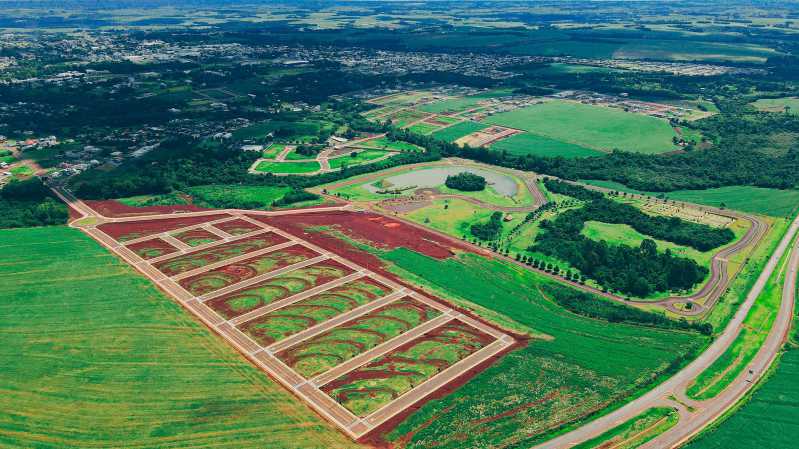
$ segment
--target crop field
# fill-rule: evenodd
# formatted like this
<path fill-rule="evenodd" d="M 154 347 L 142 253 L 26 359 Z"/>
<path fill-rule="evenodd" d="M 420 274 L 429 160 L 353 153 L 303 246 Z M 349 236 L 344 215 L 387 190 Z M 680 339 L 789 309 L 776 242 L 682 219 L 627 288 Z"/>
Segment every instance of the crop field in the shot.
<path fill-rule="evenodd" d="M 192 446 L 223 448 L 260 447 L 280 449 L 359 448 L 348 437 L 333 428 L 294 396 L 258 370 L 169 299 L 134 270 L 79 231 L 64 226 L 0 231 L 0 279 L 0 331 L 4 335 L 0 351 L 0 408 L 0 446 L 48 448 L 109 447 L 174 447 L 177 441 L 191 441 Z"/>
<path fill-rule="evenodd" d="M 607 152 L 616 148 L 627 151 L 650 154 L 672 151 L 676 148 L 671 139 L 677 134 L 666 121 L 648 116 L 626 112 L 616 109 L 556 100 L 508 112 L 499 113 L 485 119 L 486 123 L 524 130 L 530 133 L 571 144 Z"/>
<path fill-rule="evenodd" d="M 623 45 L 613 53 L 613 58 L 628 59 L 646 59 L 688 61 L 721 61 L 763 63 L 769 57 L 778 54 L 773 49 L 759 45 L 749 44 L 733 44 L 713 42 L 701 42 L 690 40 L 657 40 L 649 42 L 642 40 L 637 40 Z"/>
<path fill-rule="evenodd" d="M 371 148 L 379 150 L 409 152 L 417 152 L 424 151 L 422 148 L 410 143 L 399 141 L 392 141 L 385 137 L 382 137 L 358 143 L 359 147 Z"/>
<path fill-rule="evenodd" d="M 304 377 L 310 378 L 326 371 L 340 364 L 440 315 L 440 311 L 426 304 L 409 297 L 405 297 L 314 337 L 277 354 L 277 357 Z"/>
<path fill-rule="evenodd" d="M 240 329 L 262 346 L 268 346 L 290 336 L 385 296 L 391 292 L 390 288 L 370 278 L 361 278 L 330 289 L 256 318 L 243 324 Z"/>
<path fill-rule="evenodd" d="M 205 302 L 206 305 L 227 319 L 233 318 L 288 297 L 341 278 L 351 273 L 350 269 L 335 261 L 327 260 L 310 266 L 299 268 L 288 273 L 273 277 L 267 280 L 229 294 L 214 298 Z"/>
<path fill-rule="evenodd" d="M 203 249 L 155 263 L 153 266 L 167 276 L 173 276 L 229 259 L 282 243 L 288 242 L 285 238 L 277 234 L 271 233 L 265 233 L 220 245 L 211 248 Z"/>
<path fill-rule="evenodd" d="M 250 258 L 243 261 L 227 265 L 179 280 L 179 284 L 185 289 L 196 296 L 204 295 L 268 272 L 273 271 L 314 258 L 319 254 L 303 246 L 295 245 L 293 246 Z"/>
<path fill-rule="evenodd" d="M 799 439 L 799 384 L 796 380 L 799 376 L 799 351 L 794 349 L 785 353 L 781 358 L 776 370 L 754 394 L 749 401 L 717 427 L 686 446 L 686 449 L 747 449 L 756 447 L 767 448 L 787 448 L 794 447 Z"/>
<path fill-rule="evenodd" d="M 513 339 L 488 325 L 397 283 L 328 250 L 323 249 L 273 226 L 282 219 L 291 222 L 306 214 L 246 215 L 233 211 L 222 222 L 207 221 L 177 229 L 171 219 L 150 220 L 138 218 L 123 219 L 115 224 L 136 224 L 143 220 L 158 237 L 141 238 L 121 247 L 89 223 L 85 229 L 126 261 L 133 264 L 233 346 L 354 439 L 364 436 L 455 379 L 470 378 L 516 343 Z M 400 357 L 406 366 L 420 366 L 405 381 L 386 378 L 384 387 L 395 391 L 366 406 L 367 394 L 358 399 L 361 420 L 350 409 L 352 403 L 338 403 L 324 388 L 332 382 L 376 360 L 382 365 Z M 178 253 L 161 254 L 148 260 L 148 249 L 157 250 L 156 238 L 170 243 L 164 231 L 176 233 L 208 229 L 215 224 L 240 232 L 240 237 L 226 236 L 223 242 L 206 242 L 193 249 L 180 248 Z M 408 236 L 398 224 L 391 228 L 393 237 L 407 238 L 411 246 L 434 247 L 433 256 L 450 250 L 420 237 L 417 230 Z M 441 347 L 438 354 L 412 349 L 432 336 L 453 346 Z M 354 395 L 359 388 L 349 383 L 336 386 L 340 398 L 342 386 Z M 335 214 L 309 212 L 311 216 L 328 217 Z M 364 375 L 359 370 L 350 380 L 361 380 Z M 393 224 L 374 222 L 377 227 Z M 162 221 L 160 228 L 150 221 Z M 480 335 L 475 342 L 468 339 Z"/>
<path fill-rule="evenodd" d="M 300 162 L 279 162 L 261 161 L 255 168 L 256 171 L 277 174 L 299 174 L 312 173 L 320 170 L 321 166 L 317 161 Z"/>
<path fill-rule="evenodd" d="M 213 233 L 204 229 L 199 229 L 195 228 L 173 234 L 172 237 L 192 247 L 200 246 L 220 240 L 220 237 Z"/>
<path fill-rule="evenodd" d="M 432 124 L 426 121 L 422 121 L 415 124 L 409 127 L 408 126 L 408 130 L 414 133 L 424 135 L 428 135 L 441 128 L 442 128 L 442 125 L 438 125 Z"/>
<path fill-rule="evenodd" d="M 420 106 L 419 109 L 426 112 L 437 113 L 457 113 L 477 107 L 483 101 L 509 95 L 512 92 L 508 90 L 496 90 L 473 95 L 456 98 L 448 99 L 431 103 Z"/>
<path fill-rule="evenodd" d="M 790 215 L 796 210 L 799 203 L 799 190 L 784 190 L 747 186 L 730 186 L 711 189 L 697 190 L 685 190 L 675 191 L 664 193 L 668 199 L 731 209 L 776 217 L 785 217 Z M 583 181 L 593 185 L 626 192 L 656 196 L 662 193 L 644 192 L 629 188 L 621 184 L 609 181 Z"/>
<path fill-rule="evenodd" d="M 431 377 L 484 347 L 493 341 L 493 337 L 456 320 L 439 327 L 379 358 L 336 379 L 323 387 L 323 390 L 357 416 L 363 417 L 377 410 Z"/>
<path fill-rule="evenodd" d="M 698 335 L 608 322 L 578 316 L 561 308 L 550 299 L 549 294 L 558 294 L 559 289 L 536 273 L 498 261 L 491 261 L 469 255 L 437 261 L 400 248 L 382 257 L 394 264 L 399 273 L 411 273 L 438 294 L 455 301 L 460 300 L 488 309 L 527 329 L 531 335 L 545 335 L 529 342 L 527 347 L 511 353 L 448 397 L 431 401 L 389 433 L 388 440 L 395 442 L 403 438 L 409 448 L 429 447 L 434 441 L 437 447 L 451 448 L 508 445 L 531 446 L 550 431 L 565 424 L 578 421 L 644 388 L 655 377 L 666 375 L 669 363 L 700 348 L 706 339 Z M 595 345 L 602 341 L 600 351 Z"/>
<path fill-rule="evenodd" d="M 412 123 L 419 121 L 430 115 L 429 114 L 412 109 L 406 109 L 393 114 L 387 117 L 384 117 L 384 121 L 390 119 L 395 126 L 399 127 L 403 127 L 407 126 Z"/>
<path fill-rule="evenodd" d="M 349 154 L 335 158 L 329 159 L 330 168 L 337 169 L 346 165 L 349 166 L 353 166 L 368 163 L 385 156 L 390 153 L 378 150 L 365 150 L 357 153 L 355 157 L 353 157 Z"/>
<path fill-rule="evenodd" d="M 515 134 L 497 141 L 490 145 L 491 149 L 499 151 L 506 151 L 511 154 L 522 155 L 532 155 L 542 157 L 561 157 L 568 158 L 587 157 L 601 155 L 602 153 L 596 150 L 535 134 L 525 133 Z"/>
<path fill-rule="evenodd" d="M 178 251 L 178 249 L 160 238 L 151 239 L 129 245 L 127 247 L 143 259 L 150 259 L 164 255 L 173 253 Z"/>
<path fill-rule="evenodd" d="M 651 409 L 632 419 L 608 431 L 597 437 L 572 447 L 575 449 L 598 449 L 602 448 L 625 449 L 634 449 L 653 439 L 679 422 L 679 415 L 675 409 L 663 407 Z"/>
<path fill-rule="evenodd" d="M 449 142 L 453 142 L 475 132 L 481 131 L 489 126 L 487 125 L 471 121 L 465 121 L 434 132 L 432 135 L 437 138 Z"/>

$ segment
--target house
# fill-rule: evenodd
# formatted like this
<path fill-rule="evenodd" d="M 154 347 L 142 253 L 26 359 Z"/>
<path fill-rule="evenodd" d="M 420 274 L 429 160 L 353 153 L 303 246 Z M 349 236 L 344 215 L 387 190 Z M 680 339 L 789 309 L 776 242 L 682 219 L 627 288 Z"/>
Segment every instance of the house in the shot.
<path fill-rule="evenodd" d="M 263 145 L 242 145 L 241 150 L 246 152 L 249 151 L 259 152 L 263 151 L 264 147 Z"/>

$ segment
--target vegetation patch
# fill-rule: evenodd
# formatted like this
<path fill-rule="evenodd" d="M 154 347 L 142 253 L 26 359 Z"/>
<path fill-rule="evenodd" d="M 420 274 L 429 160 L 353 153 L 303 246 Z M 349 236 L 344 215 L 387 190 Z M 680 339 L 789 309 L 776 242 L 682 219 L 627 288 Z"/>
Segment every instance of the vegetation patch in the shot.
<path fill-rule="evenodd" d="M 300 174 L 313 173 L 318 171 L 322 168 L 319 163 L 315 161 L 299 162 L 284 162 L 262 161 L 255 168 L 256 171 L 276 174 Z"/>
<path fill-rule="evenodd" d="M 483 177 L 473 173 L 467 172 L 462 172 L 456 175 L 448 175 L 445 181 L 445 185 L 449 188 L 461 191 L 470 192 L 481 191 L 485 189 L 486 185 L 486 179 Z"/>
<path fill-rule="evenodd" d="M 541 157 L 556 157 L 573 158 L 597 156 L 603 154 L 600 151 L 582 146 L 530 133 L 519 133 L 499 140 L 490 145 L 491 150 L 504 151 L 510 154 L 525 156 L 530 155 Z"/>
<path fill-rule="evenodd" d="M 603 448 L 624 449 L 632 449 L 637 448 L 673 427 L 679 420 L 679 413 L 673 408 L 662 407 L 650 409 L 638 416 L 594 438 L 572 447 L 576 449 L 599 449 Z"/>

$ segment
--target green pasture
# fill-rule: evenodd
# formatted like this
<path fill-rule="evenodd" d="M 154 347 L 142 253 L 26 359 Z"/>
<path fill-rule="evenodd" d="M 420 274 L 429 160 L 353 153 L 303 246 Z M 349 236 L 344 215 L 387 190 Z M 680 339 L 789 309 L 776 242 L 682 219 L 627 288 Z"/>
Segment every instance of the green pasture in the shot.
<path fill-rule="evenodd" d="M 257 186 L 235 185 L 207 185 L 186 188 L 186 192 L 193 197 L 196 204 L 218 207 L 249 208 L 271 208 L 273 202 L 281 198 L 292 189 L 288 187 L 282 186 Z"/>
<path fill-rule="evenodd" d="M 344 166 L 354 166 L 368 163 L 387 155 L 388 153 L 378 150 L 365 150 L 357 153 L 354 157 L 350 154 L 330 159 L 329 162 L 331 169 L 336 169 L 341 168 Z"/>
<path fill-rule="evenodd" d="M 438 139 L 449 142 L 453 142 L 465 136 L 489 127 L 481 123 L 470 121 L 465 121 L 453 125 L 435 132 L 432 135 Z"/>
<path fill-rule="evenodd" d="M 420 147 L 407 142 L 390 140 L 386 137 L 382 137 L 358 143 L 356 146 L 389 151 L 414 152 L 425 151 Z"/>
<path fill-rule="evenodd" d="M 543 440 L 546 435 L 562 426 L 579 422 L 651 386 L 653 379 L 665 376 L 669 365 L 696 352 L 708 340 L 696 334 L 608 322 L 575 315 L 556 304 L 550 297 L 566 289 L 536 273 L 508 263 L 467 254 L 444 260 L 436 260 L 402 248 L 385 253 L 382 257 L 393 264 L 396 272 L 420 282 L 436 294 L 459 304 L 472 304 L 491 311 L 536 337 L 524 347 L 510 353 L 450 395 L 430 401 L 387 435 L 393 443 L 407 435 L 409 448 L 427 448 L 434 442 L 440 448 L 493 447 L 511 444 L 530 447 Z"/>
<path fill-rule="evenodd" d="M 520 155 L 530 155 L 542 157 L 558 157 L 571 158 L 586 157 L 602 155 L 602 152 L 582 146 L 530 133 L 519 133 L 499 140 L 490 145 L 491 149 L 499 151 L 505 151 L 511 154 Z"/>
<path fill-rule="evenodd" d="M 420 110 L 433 113 L 456 113 L 468 110 L 478 106 L 478 102 L 510 95 L 513 91 L 509 89 L 502 89 L 500 90 L 494 90 L 473 95 L 448 99 L 426 104 L 419 107 Z"/>
<path fill-rule="evenodd" d="M 418 134 L 424 135 L 428 135 L 441 128 L 441 125 L 436 125 L 423 122 L 419 122 L 409 127 L 408 131 Z"/>
<path fill-rule="evenodd" d="M 795 97 L 784 97 L 786 98 L 764 99 L 760 99 L 751 104 L 758 110 L 766 112 L 783 113 L 787 112 L 793 114 L 799 114 L 799 98 Z"/>
<path fill-rule="evenodd" d="M 627 151 L 650 154 L 666 152 L 676 149 L 671 139 L 677 135 L 668 122 L 648 116 L 625 112 L 621 110 L 566 101 L 555 100 L 507 112 L 499 113 L 485 119 L 486 123 L 524 130 L 534 134 L 572 144 L 603 151 L 610 151 L 616 148 Z"/>
<path fill-rule="evenodd" d="M 283 162 L 261 161 L 255 168 L 256 171 L 277 174 L 300 174 L 313 173 L 318 171 L 322 168 L 319 163 L 315 161 L 301 162 Z"/>
<path fill-rule="evenodd" d="M 234 350 L 135 271 L 79 231 L 64 226 L 0 231 L 0 279 L 0 332 L 3 343 L 0 347 L 0 387 L 4 393 L 0 399 L 0 446 L 50 448 L 121 447 L 173 447 L 188 443 L 196 447 L 234 448 L 247 447 L 291 448 L 357 447 L 350 439 L 327 423 L 295 397 L 250 364 Z"/>
<path fill-rule="evenodd" d="M 799 190 L 782 190 L 750 186 L 731 186 L 700 190 L 683 190 L 668 192 L 644 192 L 629 188 L 622 184 L 610 181 L 584 180 L 585 183 L 624 192 L 656 196 L 664 195 L 668 199 L 725 208 L 775 217 L 784 217 L 792 215 L 799 205 Z"/>

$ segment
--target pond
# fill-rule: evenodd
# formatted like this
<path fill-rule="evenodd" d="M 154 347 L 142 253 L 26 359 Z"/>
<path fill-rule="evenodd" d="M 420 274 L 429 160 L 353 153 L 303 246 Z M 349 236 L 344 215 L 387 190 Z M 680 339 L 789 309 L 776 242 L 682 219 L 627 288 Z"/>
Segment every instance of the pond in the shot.
<path fill-rule="evenodd" d="M 449 166 L 447 167 L 423 168 L 385 178 L 385 181 L 389 182 L 395 188 L 401 189 L 413 186 L 420 188 L 428 188 L 437 187 L 443 185 L 448 176 L 458 174 L 462 172 L 467 172 L 484 177 L 489 185 L 499 194 L 510 197 L 514 197 L 518 192 L 518 185 L 516 180 L 512 177 L 495 171 L 465 166 Z M 376 181 L 362 186 L 368 191 L 375 193 L 383 188 L 376 185 Z"/>

